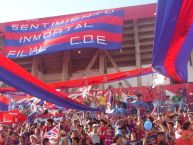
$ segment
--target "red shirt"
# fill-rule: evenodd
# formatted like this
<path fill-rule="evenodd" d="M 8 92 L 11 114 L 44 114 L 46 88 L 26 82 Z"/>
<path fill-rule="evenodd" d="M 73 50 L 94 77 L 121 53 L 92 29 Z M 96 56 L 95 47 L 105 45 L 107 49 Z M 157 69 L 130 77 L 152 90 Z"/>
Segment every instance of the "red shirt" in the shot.
<path fill-rule="evenodd" d="M 113 139 L 114 135 L 112 134 L 106 134 L 105 136 L 104 145 L 111 145 L 113 143 Z"/>
<path fill-rule="evenodd" d="M 104 132 L 106 132 L 106 127 L 101 127 L 101 131 L 100 129 L 101 133 L 100 138 L 102 139 L 106 139 L 105 138 Z"/>

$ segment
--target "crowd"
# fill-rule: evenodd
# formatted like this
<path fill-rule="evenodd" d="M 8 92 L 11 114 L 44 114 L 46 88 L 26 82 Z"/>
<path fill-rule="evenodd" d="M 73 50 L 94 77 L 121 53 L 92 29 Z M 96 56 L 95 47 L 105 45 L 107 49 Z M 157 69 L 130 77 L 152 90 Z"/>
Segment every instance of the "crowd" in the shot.
<path fill-rule="evenodd" d="M 78 100 L 85 104 L 89 105 L 94 108 L 100 108 L 101 112 L 84 112 L 57 110 L 54 113 L 47 110 L 39 111 L 37 115 L 47 115 L 52 113 L 52 117 L 42 120 L 38 120 L 38 118 L 34 118 L 28 122 L 16 124 L 1 124 L 0 129 L 0 145 L 49 145 L 53 144 L 58 145 L 175 145 L 193 145 L 193 116 L 186 105 L 185 107 L 186 101 L 185 97 L 181 89 L 176 96 L 167 96 L 162 91 L 162 95 L 152 102 L 154 107 L 151 109 L 142 111 L 140 107 L 134 108 L 136 111 L 129 112 L 128 115 L 121 116 L 117 115 L 111 115 L 106 113 L 109 99 L 107 99 L 103 93 L 99 97 L 95 94 L 85 99 L 78 98 Z M 131 97 L 128 97 L 128 92 L 118 92 L 114 95 L 110 87 L 109 91 L 112 94 L 110 108 L 115 109 L 120 108 L 129 109 L 132 101 L 135 100 L 143 100 L 143 96 L 138 92 Z M 147 121 L 151 122 L 152 126 L 151 129 L 146 129 L 143 124 Z M 60 119 L 56 119 L 57 114 L 63 114 Z"/>

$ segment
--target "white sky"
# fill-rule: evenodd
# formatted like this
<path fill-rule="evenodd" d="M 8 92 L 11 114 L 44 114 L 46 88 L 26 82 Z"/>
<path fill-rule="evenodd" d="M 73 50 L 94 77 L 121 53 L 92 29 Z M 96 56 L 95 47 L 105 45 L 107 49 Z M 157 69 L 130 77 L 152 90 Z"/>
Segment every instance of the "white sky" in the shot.
<path fill-rule="evenodd" d="M 30 19 L 37 18 L 55 16 L 69 14 L 83 12 L 88 11 L 99 10 L 104 9 L 121 7 L 137 5 L 152 3 L 154 3 L 158 1 L 156 0 L 0 0 L 0 23 L 5 22 L 20 20 Z"/>

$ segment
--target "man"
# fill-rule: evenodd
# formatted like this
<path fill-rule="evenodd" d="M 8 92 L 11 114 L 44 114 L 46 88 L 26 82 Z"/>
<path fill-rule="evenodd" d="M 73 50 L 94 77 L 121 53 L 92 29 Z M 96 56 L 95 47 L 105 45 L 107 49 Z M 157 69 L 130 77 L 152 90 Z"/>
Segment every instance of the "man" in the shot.
<path fill-rule="evenodd" d="M 105 113 L 106 110 L 107 100 L 106 96 L 104 96 L 104 92 L 102 92 L 102 94 L 99 98 L 99 106 L 102 112 Z"/>
<path fill-rule="evenodd" d="M 167 95 L 166 98 L 165 104 L 166 108 L 166 111 L 170 113 L 172 113 L 174 110 L 174 105 L 170 98 L 171 97 Z"/>
<path fill-rule="evenodd" d="M 9 135 L 6 140 L 5 145 L 18 145 L 19 143 L 16 133 L 12 132 L 10 132 Z"/>
<path fill-rule="evenodd" d="M 173 95 L 171 99 L 175 106 L 175 111 L 178 111 L 180 102 L 180 96 L 179 91 L 177 91 L 175 96 L 174 97 Z"/>
<path fill-rule="evenodd" d="M 42 145 L 51 145 L 51 144 L 48 138 L 44 138 L 42 142 Z"/>
<path fill-rule="evenodd" d="M 94 124 L 93 126 L 93 130 L 89 135 L 93 144 L 94 145 L 100 145 L 100 138 L 98 133 L 97 133 L 99 125 L 98 124 Z"/>

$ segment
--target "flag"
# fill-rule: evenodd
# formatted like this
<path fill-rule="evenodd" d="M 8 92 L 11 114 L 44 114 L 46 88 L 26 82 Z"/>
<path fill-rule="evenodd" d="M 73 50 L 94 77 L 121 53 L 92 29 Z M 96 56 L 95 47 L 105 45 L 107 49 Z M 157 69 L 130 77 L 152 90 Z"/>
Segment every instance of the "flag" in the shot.
<path fill-rule="evenodd" d="M 158 0 L 157 13 L 155 31 L 154 43 L 153 52 L 153 60 L 152 65 L 155 70 L 160 73 L 176 81 L 181 82 L 188 82 L 188 76 L 187 69 L 189 57 L 193 48 L 193 11 L 193 0 Z"/>
<path fill-rule="evenodd" d="M 165 90 L 166 95 L 172 97 L 176 95 L 176 94 L 168 90 Z"/>
<path fill-rule="evenodd" d="M 7 113 L 3 113 L 3 123 L 15 123 L 15 118 L 13 114 Z"/>
<path fill-rule="evenodd" d="M 10 101 L 7 97 L 3 96 L 0 96 L 0 110 L 3 111 L 8 111 L 9 106 L 10 102 Z"/>
<path fill-rule="evenodd" d="M 5 35 L 3 40 L 4 46 L 3 53 L 10 58 L 17 58 L 28 57 L 36 55 L 50 53 L 67 50 L 71 50 L 79 48 L 119 49 L 121 48 L 122 40 L 124 9 L 111 9 L 109 10 L 103 10 L 78 14 L 63 16 L 59 16 L 47 18 L 42 18 L 34 20 L 27 20 L 0 24 L 1 31 Z"/>
<path fill-rule="evenodd" d="M 53 139 L 57 139 L 59 134 L 60 128 L 60 124 L 59 124 L 56 126 L 46 133 L 45 133 L 44 137 L 46 138 Z"/>
<path fill-rule="evenodd" d="M 111 110 L 112 108 L 113 98 L 112 91 L 109 91 L 104 94 L 107 99 L 108 97 L 107 106 L 107 110 Z"/>
<path fill-rule="evenodd" d="M 55 89 L 49 86 L 43 82 L 39 80 L 33 76 L 28 72 L 14 62 L 5 57 L 1 54 L 0 55 L 0 80 L 14 87 L 20 91 L 22 91 L 30 95 L 38 97 L 38 98 L 52 103 L 57 105 L 61 107 L 65 107 L 77 110 L 92 111 L 98 111 L 98 109 L 91 108 L 82 104 L 79 103 L 67 97 L 67 94 L 62 94 L 59 92 L 55 91 Z"/>

